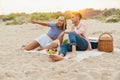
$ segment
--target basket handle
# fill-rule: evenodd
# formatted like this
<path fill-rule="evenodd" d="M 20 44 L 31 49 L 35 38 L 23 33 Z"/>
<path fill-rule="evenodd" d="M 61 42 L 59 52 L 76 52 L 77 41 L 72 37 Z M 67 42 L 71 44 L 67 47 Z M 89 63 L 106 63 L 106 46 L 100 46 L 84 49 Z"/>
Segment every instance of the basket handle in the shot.
<path fill-rule="evenodd" d="M 112 40 L 113 40 L 113 37 L 112 36 L 109 32 L 106 32 L 102 33 L 99 37 L 99 39 L 105 34 L 109 35 Z"/>

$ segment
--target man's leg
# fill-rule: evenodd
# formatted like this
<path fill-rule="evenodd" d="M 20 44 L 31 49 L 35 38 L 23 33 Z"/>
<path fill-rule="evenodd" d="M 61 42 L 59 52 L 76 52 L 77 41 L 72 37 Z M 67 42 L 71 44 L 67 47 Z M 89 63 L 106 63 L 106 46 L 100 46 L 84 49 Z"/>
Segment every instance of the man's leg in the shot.
<path fill-rule="evenodd" d="M 59 55 L 50 55 L 49 57 L 54 61 L 59 61 L 64 59 L 64 57 L 69 49 L 70 52 L 71 46 L 68 44 L 62 44 L 60 48 Z"/>
<path fill-rule="evenodd" d="M 77 35 L 75 33 L 71 32 L 69 34 L 69 38 L 70 44 L 72 47 L 72 52 L 69 58 L 70 59 L 76 57 L 76 47 L 77 43 L 76 38 Z"/>

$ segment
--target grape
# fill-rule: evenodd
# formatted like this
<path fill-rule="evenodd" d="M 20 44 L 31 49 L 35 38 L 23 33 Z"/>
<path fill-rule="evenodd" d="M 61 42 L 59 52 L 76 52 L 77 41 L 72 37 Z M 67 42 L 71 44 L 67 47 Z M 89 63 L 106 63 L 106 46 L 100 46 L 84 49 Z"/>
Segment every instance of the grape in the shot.
<path fill-rule="evenodd" d="M 56 54 L 56 51 L 55 51 L 51 49 L 46 51 L 48 55 L 49 54 Z"/>

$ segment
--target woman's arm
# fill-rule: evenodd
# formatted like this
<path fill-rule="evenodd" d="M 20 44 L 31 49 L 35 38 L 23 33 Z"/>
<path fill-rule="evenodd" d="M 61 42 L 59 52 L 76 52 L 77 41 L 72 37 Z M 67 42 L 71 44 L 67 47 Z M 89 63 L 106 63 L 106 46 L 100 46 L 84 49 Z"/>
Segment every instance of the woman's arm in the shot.
<path fill-rule="evenodd" d="M 49 26 L 48 23 L 42 22 L 40 22 L 32 20 L 31 23 L 36 24 L 42 25 L 45 26 Z"/>
<path fill-rule="evenodd" d="M 58 37 L 60 44 L 61 45 L 63 41 L 64 34 L 67 34 L 71 31 L 66 30 L 62 32 Z"/>
<path fill-rule="evenodd" d="M 60 45 L 59 43 L 60 47 L 63 41 L 63 39 L 65 32 L 63 31 L 58 37 Z"/>

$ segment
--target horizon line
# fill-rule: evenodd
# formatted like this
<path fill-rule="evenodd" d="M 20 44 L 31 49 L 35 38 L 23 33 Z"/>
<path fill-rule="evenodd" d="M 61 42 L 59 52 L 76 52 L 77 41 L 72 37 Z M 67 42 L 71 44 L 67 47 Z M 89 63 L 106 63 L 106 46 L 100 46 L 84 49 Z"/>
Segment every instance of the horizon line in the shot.
<path fill-rule="evenodd" d="M 1 13 L 0 11 L 0 15 L 8 15 L 14 13 L 27 13 L 25 14 L 37 13 L 41 12 L 42 13 L 46 13 L 59 12 L 72 11 L 77 11 L 84 10 L 88 9 L 99 10 L 112 9 L 120 9 L 120 8 L 116 8 L 112 7 L 114 8 L 101 8 L 97 9 L 93 8 L 86 8 L 78 10 L 71 10 L 73 9 L 69 10 L 65 10 L 61 11 L 62 10 L 54 11 L 30 11 L 32 12 L 24 11 L 18 11 L 7 13 L 8 12 L 4 13 L 5 12 Z"/>

